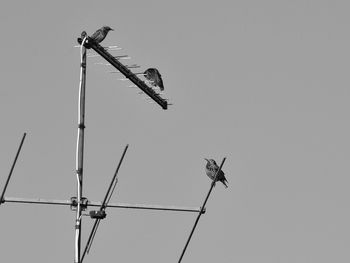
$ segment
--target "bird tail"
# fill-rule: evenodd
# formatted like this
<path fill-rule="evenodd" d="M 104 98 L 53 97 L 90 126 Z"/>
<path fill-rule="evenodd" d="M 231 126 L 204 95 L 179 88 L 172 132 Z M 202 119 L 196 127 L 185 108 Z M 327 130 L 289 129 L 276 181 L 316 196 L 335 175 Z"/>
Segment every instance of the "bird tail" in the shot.
<path fill-rule="evenodd" d="M 225 188 L 228 188 L 227 182 L 228 184 L 228 182 L 226 178 L 225 177 L 222 181 L 223 185 L 224 183 Z"/>
<path fill-rule="evenodd" d="M 161 91 L 164 91 L 164 87 L 162 79 L 160 79 L 159 87 Z"/>

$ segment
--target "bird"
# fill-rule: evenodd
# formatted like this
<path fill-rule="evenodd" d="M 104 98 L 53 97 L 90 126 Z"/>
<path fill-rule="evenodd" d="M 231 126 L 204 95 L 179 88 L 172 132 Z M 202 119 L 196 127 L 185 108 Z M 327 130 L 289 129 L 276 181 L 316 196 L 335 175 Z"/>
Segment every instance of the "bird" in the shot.
<path fill-rule="evenodd" d="M 154 86 L 158 86 L 161 91 L 164 91 L 164 87 L 163 82 L 161 75 L 157 69 L 155 68 L 148 68 L 144 73 L 145 78 L 149 80 L 152 84 Z"/>
<path fill-rule="evenodd" d="M 208 159 L 204 158 L 207 162 L 205 168 L 207 176 L 212 180 L 214 180 L 215 175 L 219 169 L 219 167 L 215 161 L 214 159 Z M 228 187 L 227 184 L 228 182 L 226 178 L 225 179 L 225 174 L 221 169 L 219 173 L 218 173 L 216 181 L 219 181 L 223 183 L 226 188 Z"/>
<path fill-rule="evenodd" d="M 104 40 L 107 35 L 109 31 L 114 31 L 114 29 L 113 29 L 108 26 L 103 26 L 103 27 L 99 29 L 94 33 L 93 34 L 90 38 L 96 42 L 96 43 L 100 43 Z"/>

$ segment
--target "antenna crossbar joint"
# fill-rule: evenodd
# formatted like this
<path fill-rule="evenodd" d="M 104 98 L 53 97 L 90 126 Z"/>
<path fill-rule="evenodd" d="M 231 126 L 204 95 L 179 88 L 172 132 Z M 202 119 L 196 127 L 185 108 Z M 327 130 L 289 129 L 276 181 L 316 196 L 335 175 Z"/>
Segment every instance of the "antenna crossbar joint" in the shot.
<path fill-rule="evenodd" d="M 80 203 L 80 204 L 82 211 L 85 211 L 87 208 L 89 202 L 87 198 L 86 197 L 82 197 Z M 78 203 L 77 197 L 71 197 L 71 207 L 70 205 L 71 209 L 71 210 L 76 211 L 76 210 Z"/>
<path fill-rule="evenodd" d="M 93 210 L 89 212 L 90 217 L 93 219 L 104 219 L 106 216 L 106 214 L 104 210 Z"/>

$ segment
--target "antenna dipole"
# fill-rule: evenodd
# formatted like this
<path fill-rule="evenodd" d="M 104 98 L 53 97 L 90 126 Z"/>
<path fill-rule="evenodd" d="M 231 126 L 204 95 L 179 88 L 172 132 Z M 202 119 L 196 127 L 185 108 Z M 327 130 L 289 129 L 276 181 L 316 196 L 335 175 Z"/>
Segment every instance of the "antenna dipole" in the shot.
<path fill-rule="evenodd" d="M 82 38 L 83 40 L 80 49 L 81 62 L 80 65 L 80 82 L 79 86 L 78 117 L 78 133 L 77 137 L 76 158 L 76 166 L 77 188 L 77 208 L 76 212 L 75 233 L 75 263 L 80 263 L 81 239 L 82 208 L 81 204 L 82 204 L 83 168 L 84 144 L 85 115 L 85 101 L 86 67 L 86 49 L 84 45 L 87 38 L 86 32 L 82 32 Z"/>
<path fill-rule="evenodd" d="M 129 145 L 126 145 L 121 158 L 118 165 L 108 189 L 102 202 L 100 208 L 100 212 L 104 212 L 113 193 L 113 192 L 118 180 L 117 177 L 121 164 L 124 158 Z M 86 246 L 82 255 L 81 261 L 82 263 L 85 256 L 89 251 L 96 233 L 98 227 L 101 219 L 100 218 L 96 218 L 94 224 L 87 242 Z"/>
<path fill-rule="evenodd" d="M 3 201 L 4 203 L 4 195 L 6 191 L 8 185 L 14 169 L 16 163 L 20 152 L 24 142 L 25 136 L 26 138 L 26 133 L 24 133 L 22 138 L 18 149 L 14 160 L 12 165 L 7 179 L 1 195 L 0 198 L 0 206 Z"/>

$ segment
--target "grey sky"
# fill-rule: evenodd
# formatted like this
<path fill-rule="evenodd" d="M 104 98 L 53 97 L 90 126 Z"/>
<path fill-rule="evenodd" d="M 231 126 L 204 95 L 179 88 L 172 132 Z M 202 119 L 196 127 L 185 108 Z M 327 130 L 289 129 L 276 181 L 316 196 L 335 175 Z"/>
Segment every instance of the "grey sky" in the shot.
<path fill-rule="evenodd" d="M 349 93 L 349 1 L 262 1 L 122 1 L 3 1 L 0 11 L 0 28 L 2 33 L 0 70 L 1 74 L 0 105 L 1 132 L 0 143 L 0 186 L 4 183 L 22 133 L 27 130 L 28 136 L 6 196 L 68 199 L 75 194 L 75 153 L 79 72 L 79 49 L 73 48 L 80 33 L 85 29 L 89 35 L 104 24 L 116 29 L 102 43 L 124 47 L 118 54 L 127 54 L 144 69 L 155 66 L 162 74 L 166 95 L 174 105 L 164 112 L 158 105 L 149 104 L 115 74 L 108 74 L 109 68 L 93 64 L 102 59 L 88 58 L 87 71 L 86 132 L 84 195 L 92 200 L 101 200 L 124 147 L 129 142 L 130 147 L 120 172 L 118 186 L 112 201 L 119 202 L 193 206 L 200 206 L 209 187 L 209 180 L 204 172 L 205 158 L 215 158 L 218 163 L 226 156 L 225 170 L 230 188 L 217 185 L 207 205 L 207 212 L 200 221 L 183 262 L 298 263 L 349 262 L 349 162 L 350 156 Z M 115 209 L 107 211 L 107 218 L 102 222 L 86 262 L 106 261 L 135 262 L 177 262 L 196 215 L 190 214 Z M 74 257 L 74 213 L 63 207 L 6 204 L 0 207 L 0 248 L 2 262 L 72 262 Z M 90 229 L 91 219 L 83 218 L 83 244 Z"/>

